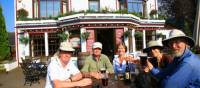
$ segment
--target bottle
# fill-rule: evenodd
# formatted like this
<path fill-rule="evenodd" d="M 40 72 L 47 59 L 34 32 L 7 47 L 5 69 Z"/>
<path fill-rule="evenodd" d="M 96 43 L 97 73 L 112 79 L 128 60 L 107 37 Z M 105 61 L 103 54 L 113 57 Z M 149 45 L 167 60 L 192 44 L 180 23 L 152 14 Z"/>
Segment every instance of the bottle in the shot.
<path fill-rule="evenodd" d="M 129 69 L 128 61 L 126 61 L 126 65 L 125 74 L 125 81 L 130 82 L 131 80 L 130 67 Z"/>

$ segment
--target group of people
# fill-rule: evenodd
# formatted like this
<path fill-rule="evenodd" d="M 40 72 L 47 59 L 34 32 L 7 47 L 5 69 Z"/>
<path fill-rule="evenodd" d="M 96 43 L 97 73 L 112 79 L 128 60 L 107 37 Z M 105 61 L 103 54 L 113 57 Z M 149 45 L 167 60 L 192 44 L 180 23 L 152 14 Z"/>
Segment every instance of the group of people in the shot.
<path fill-rule="evenodd" d="M 200 69 L 198 68 L 200 63 L 200 58 L 194 54 L 188 49 L 194 45 L 194 40 L 187 36 L 180 30 L 175 29 L 170 32 L 169 38 L 162 41 L 162 44 L 157 41 L 153 40 L 147 44 L 147 48 L 143 49 L 143 52 L 146 53 L 150 57 L 154 57 L 152 58 L 156 60 L 151 61 L 149 58 L 146 62 L 147 64 L 143 69 L 145 73 L 150 73 L 157 79 L 160 86 L 164 88 L 200 88 Z M 135 61 L 139 59 L 132 56 L 126 53 L 127 49 L 124 43 L 117 44 L 117 54 L 114 58 L 112 64 L 109 59 L 106 55 L 101 53 L 102 49 L 102 45 L 99 41 L 92 44 L 92 54 L 85 58 L 85 63 L 81 70 L 78 69 L 70 59 L 72 54 L 74 50 L 69 42 L 65 42 L 60 44 L 59 51 L 59 55 L 52 57 L 52 60 L 48 66 L 46 84 L 45 88 L 77 87 L 78 86 L 80 87 L 85 86 L 93 84 L 92 83 L 91 77 L 98 79 L 102 79 L 101 69 L 106 69 L 106 73 L 112 74 L 125 73 L 126 66 L 134 67 L 135 62 Z M 164 47 L 168 47 L 172 51 L 169 51 L 173 54 L 167 54 L 161 51 Z M 156 63 L 152 61 L 157 61 Z"/>

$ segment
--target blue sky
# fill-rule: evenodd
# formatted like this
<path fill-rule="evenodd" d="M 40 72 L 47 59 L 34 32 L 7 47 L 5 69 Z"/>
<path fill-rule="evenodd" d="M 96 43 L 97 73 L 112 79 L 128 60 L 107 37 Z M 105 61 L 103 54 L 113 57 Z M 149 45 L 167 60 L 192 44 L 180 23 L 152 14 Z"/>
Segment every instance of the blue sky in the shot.
<path fill-rule="evenodd" d="M 5 19 L 7 32 L 14 32 L 14 0 L 0 0 L 0 4 L 2 8 L 4 17 Z"/>

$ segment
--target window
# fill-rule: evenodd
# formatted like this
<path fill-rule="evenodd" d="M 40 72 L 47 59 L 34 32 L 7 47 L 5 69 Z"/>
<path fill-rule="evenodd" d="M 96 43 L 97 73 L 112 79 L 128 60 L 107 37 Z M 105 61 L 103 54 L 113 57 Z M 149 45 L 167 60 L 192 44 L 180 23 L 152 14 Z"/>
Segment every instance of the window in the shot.
<path fill-rule="evenodd" d="M 49 33 L 48 36 L 49 52 L 50 57 L 51 56 L 55 55 L 53 54 L 56 53 L 56 52 L 59 48 L 60 41 L 59 40 L 59 36 L 58 38 L 57 33 Z"/>
<path fill-rule="evenodd" d="M 127 9 L 127 5 L 126 0 L 119 0 L 119 2 L 120 8 L 119 6 L 120 10 L 122 10 Z"/>
<path fill-rule="evenodd" d="M 40 34 L 32 34 L 31 33 L 30 38 L 33 42 L 31 46 L 33 49 L 34 50 L 30 52 L 33 52 L 34 56 L 45 56 L 45 49 L 44 38 L 44 34 L 42 33 Z"/>
<path fill-rule="evenodd" d="M 144 0 L 128 0 L 128 11 L 131 12 L 141 12 L 142 13 L 143 12 L 143 8 L 142 1 Z"/>
<path fill-rule="evenodd" d="M 61 7 L 62 10 L 62 13 L 66 13 L 69 12 L 69 7 L 68 2 L 69 4 L 68 0 L 62 0 L 62 5 L 61 3 L 62 7 L 61 5 L 62 9 Z"/>
<path fill-rule="evenodd" d="M 143 32 L 141 31 L 135 31 L 135 38 L 136 46 L 136 50 L 142 50 L 143 48 Z"/>
<path fill-rule="evenodd" d="M 40 0 L 40 17 L 54 17 L 58 15 L 59 15 L 60 11 L 60 5 L 61 7 L 60 2 L 60 0 Z"/>
<path fill-rule="evenodd" d="M 99 5 L 99 1 L 94 1 L 90 0 L 89 3 L 89 10 L 91 11 L 95 11 L 95 12 L 99 11 L 99 7 L 100 9 Z"/>

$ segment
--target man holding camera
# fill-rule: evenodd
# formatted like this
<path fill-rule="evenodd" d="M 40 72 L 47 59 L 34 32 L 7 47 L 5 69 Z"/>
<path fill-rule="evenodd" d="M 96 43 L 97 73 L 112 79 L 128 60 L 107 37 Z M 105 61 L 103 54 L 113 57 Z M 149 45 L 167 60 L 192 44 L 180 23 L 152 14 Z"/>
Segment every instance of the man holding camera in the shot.
<path fill-rule="evenodd" d="M 200 88 L 200 71 L 199 67 L 200 62 L 200 58 L 194 54 L 189 50 L 189 48 L 194 46 L 194 42 L 193 39 L 185 35 L 182 31 L 175 29 L 173 29 L 170 33 L 169 38 L 164 40 L 163 41 L 163 45 L 170 48 L 172 51 L 174 58 L 173 62 L 167 66 L 167 68 L 163 70 L 159 70 L 154 68 L 152 64 L 148 61 L 147 62 L 147 66 L 145 69 L 146 73 L 147 71 L 147 69 L 157 78 L 161 81 L 161 86 L 164 88 Z"/>

